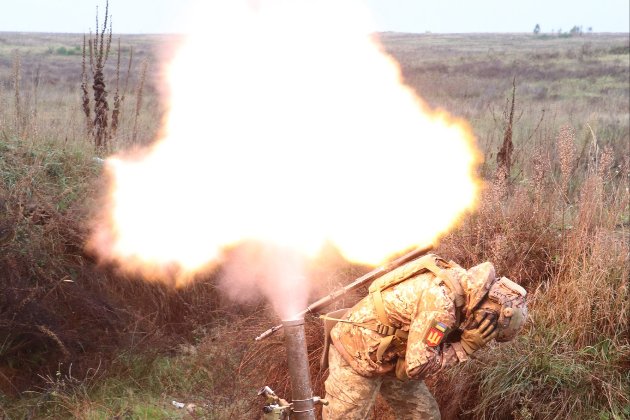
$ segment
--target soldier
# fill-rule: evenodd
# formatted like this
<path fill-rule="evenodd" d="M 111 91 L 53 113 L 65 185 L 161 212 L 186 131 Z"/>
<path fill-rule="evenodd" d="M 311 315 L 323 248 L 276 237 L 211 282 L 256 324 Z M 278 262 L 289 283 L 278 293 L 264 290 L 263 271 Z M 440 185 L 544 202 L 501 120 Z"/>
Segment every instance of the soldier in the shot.
<path fill-rule="evenodd" d="M 467 360 L 475 352 L 494 339 L 499 342 L 509 341 L 515 337 L 524 324 L 527 314 L 524 288 L 504 277 L 496 278 L 494 266 L 487 261 L 468 270 L 431 254 L 404 265 L 376 280 L 370 287 L 369 294 L 338 319 L 328 318 L 337 322 L 329 333 L 332 340 L 328 356 L 329 375 L 325 383 L 326 395 L 329 405 L 323 408 L 323 419 L 366 419 L 379 391 L 391 407 L 398 419 L 440 419 L 438 405 L 423 381 L 426 376 Z"/>

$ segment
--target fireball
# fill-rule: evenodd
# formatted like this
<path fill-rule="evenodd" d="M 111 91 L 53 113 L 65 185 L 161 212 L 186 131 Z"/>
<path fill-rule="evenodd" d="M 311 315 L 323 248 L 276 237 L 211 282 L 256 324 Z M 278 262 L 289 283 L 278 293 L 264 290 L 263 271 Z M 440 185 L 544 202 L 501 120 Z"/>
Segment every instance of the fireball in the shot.
<path fill-rule="evenodd" d="M 315 255 L 325 242 L 333 243 L 348 260 L 376 264 L 393 253 L 418 245 L 434 243 L 474 206 L 479 184 L 474 172 L 479 160 L 470 128 L 464 122 L 430 109 L 402 80 L 398 64 L 384 50 L 372 33 L 368 9 L 359 1 L 296 0 L 224 1 L 200 2 L 190 17 L 189 33 L 165 71 L 169 87 L 168 111 L 159 139 L 143 154 L 111 156 L 106 165 L 110 181 L 107 203 L 90 243 L 105 260 L 154 280 L 174 274 L 181 283 L 215 263 L 225 247 L 247 240 L 266 242 L 307 255 Z"/>

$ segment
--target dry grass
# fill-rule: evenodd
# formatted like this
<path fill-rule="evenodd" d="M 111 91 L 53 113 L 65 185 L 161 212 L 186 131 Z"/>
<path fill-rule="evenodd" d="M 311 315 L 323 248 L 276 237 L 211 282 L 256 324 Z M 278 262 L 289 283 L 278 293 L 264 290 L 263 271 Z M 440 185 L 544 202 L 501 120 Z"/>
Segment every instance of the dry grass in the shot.
<path fill-rule="evenodd" d="M 433 389 L 441 401 L 443 412 L 447 418 L 464 415 L 474 418 L 529 418 L 544 419 L 567 418 L 624 418 L 630 415 L 630 376 L 628 369 L 630 358 L 630 292 L 627 285 L 630 274 L 628 156 L 614 156 L 610 147 L 602 151 L 594 136 L 583 146 L 585 159 L 578 157 L 575 130 L 568 126 L 562 126 L 557 136 L 556 149 L 549 154 L 537 152 L 530 172 L 525 170 L 513 186 L 493 185 L 486 189 L 479 213 L 467 220 L 441 244 L 442 253 L 456 255 L 461 260 L 492 260 L 501 273 L 520 280 L 530 290 L 531 320 L 523 337 L 510 344 L 495 347 L 489 352 L 482 354 L 478 362 L 460 366 L 444 377 L 436 378 Z"/>

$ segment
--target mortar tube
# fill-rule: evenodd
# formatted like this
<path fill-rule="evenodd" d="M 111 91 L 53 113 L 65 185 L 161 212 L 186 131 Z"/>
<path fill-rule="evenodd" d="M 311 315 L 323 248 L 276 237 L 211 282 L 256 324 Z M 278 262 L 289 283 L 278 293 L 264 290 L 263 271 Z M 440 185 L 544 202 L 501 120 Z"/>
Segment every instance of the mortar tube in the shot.
<path fill-rule="evenodd" d="M 287 351 L 287 358 L 289 374 L 291 379 L 292 397 L 292 414 L 291 418 L 298 420 L 316 420 L 314 405 L 309 366 L 304 324 L 304 318 L 282 321 L 284 327 L 285 343 Z"/>

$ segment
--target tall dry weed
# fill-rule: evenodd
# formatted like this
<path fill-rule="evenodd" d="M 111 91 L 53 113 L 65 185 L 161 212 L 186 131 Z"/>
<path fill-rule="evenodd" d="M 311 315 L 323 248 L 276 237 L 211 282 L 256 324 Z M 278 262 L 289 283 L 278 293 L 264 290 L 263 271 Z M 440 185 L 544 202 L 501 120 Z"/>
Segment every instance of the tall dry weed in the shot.
<path fill-rule="evenodd" d="M 623 181 L 613 186 L 612 159 L 610 149 L 605 148 L 589 166 L 589 174 L 581 187 L 577 204 L 578 210 L 566 239 L 566 246 L 560 261 L 557 280 L 558 302 L 566 302 L 566 312 L 562 319 L 576 326 L 576 342 L 578 346 L 594 345 L 595 341 L 604 337 L 615 337 L 621 332 L 630 332 L 628 281 L 630 274 L 629 259 L 630 252 L 628 229 L 623 218 L 628 210 L 628 191 Z M 589 324 L 592 328 L 580 328 Z"/>
<path fill-rule="evenodd" d="M 133 59 L 133 48 L 130 48 L 126 74 L 121 93 L 120 80 L 121 50 L 120 38 L 118 42 L 116 72 L 116 86 L 114 96 L 114 104 L 112 112 L 112 125 L 111 123 L 112 136 L 116 136 L 120 122 L 122 107 L 126 97 L 129 81 Z"/>
<path fill-rule="evenodd" d="M 523 336 L 513 342 L 495 347 L 481 355 L 482 362 L 459 366 L 450 373 L 432 381 L 444 415 L 456 417 L 464 413 L 472 418 L 527 418 L 536 419 L 559 418 L 594 418 L 600 415 L 621 419 L 628 411 L 630 384 L 626 372 L 630 365 L 630 298 L 628 282 L 630 275 L 630 251 L 628 174 L 615 161 L 611 149 L 592 145 L 593 157 L 584 168 L 576 166 L 574 129 L 565 125 L 556 136 L 555 156 L 546 157 L 549 149 L 538 149 L 523 182 L 517 184 L 505 194 L 499 177 L 484 191 L 478 212 L 441 243 L 442 253 L 466 261 L 492 260 L 500 273 L 516 280 L 529 290 L 530 319 Z M 472 223 L 477 235 L 467 235 Z M 557 171 L 551 171 L 553 161 L 557 161 Z M 481 241 L 487 245 L 481 246 L 473 241 Z"/>
<path fill-rule="evenodd" d="M 82 77 L 81 81 L 82 105 L 82 109 L 86 119 L 86 126 L 88 136 L 92 133 L 92 126 L 93 122 L 91 116 L 90 100 L 89 96 L 88 87 L 88 78 L 87 74 L 86 51 L 87 51 L 86 46 L 86 37 L 84 34 L 83 38 L 82 61 Z M 91 39 L 90 40 L 90 54 L 89 52 L 90 61 L 92 62 L 92 58 Z"/>
<path fill-rule="evenodd" d="M 104 67 L 108 57 L 111 43 L 111 23 L 109 30 L 109 36 L 105 40 L 105 34 L 107 30 L 107 25 L 109 17 L 108 12 L 108 2 L 106 2 L 105 15 L 102 31 L 98 32 L 98 12 L 96 17 L 97 31 L 94 40 L 94 51 L 95 53 L 93 75 L 94 111 L 95 116 L 93 125 L 95 145 L 98 151 L 102 151 L 107 149 L 109 140 L 108 121 L 108 117 L 109 105 L 107 99 L 107 93 L 104 74 Z"/>
<path fill-rule="evenodd" d="M 542 223 L 547 225 L 551 222 L 553 211 L 553 203 L 546 198 L 552 194 L 548 191 L 551 185 L 549 176 L 552 169 L 551 161 L 548 150 L 540 146 L 533 149 L 532 160 L 531 189 L 531 193 L 533 201 L 533 210 L 536 216 L 542 219 Z"/>
<path fill-rule="evenodd" d="M 575 147 L 575 132 L 573 128 L 569 126 L 563 126 L 558 134 L 556 144 L 557 152 L 557 156 L 559 164 L 561 177 L 560 178 L 560 193 L 565 197 L 565 201 L 568 200 L 569 189 L 569 184 L 575 163 L 575 156 L 576 152 Z"/>
<path fill-rule="evenodd" d="M 21 137 L 23 118 L 22 102 L 20 86 L 21 84 L 21 59 L 19 51 L 15 50 L 13 54 L 13 59 L 12 78 L 14 94 L 14 108 L 15 112 L 14 121 L 15 132 Z"/>
<path fill-rule="evenodd" d="M 82 100 L 82 108 L 87 120 L 87 127 L 92 138 L 97 152 L 102 153 L 107 151 L 110 147 L 109 143 L 111 136 L 109 121 L 109 104 L 107 99 L 108 93 L 105 78 L 105 66 L 109 57 L 112 38 L 112 26 L 108 0 L 106 0 L 104 21 L 102 28 L 99 24 L 98 6 L 97 6 L 95 33 L 93 38 L 91 31 L 87 44 L 87 52 L 85 38 L 84 38 L 82 54 L 82 80 L 81 84 Z M 91 118 L 90 102 L 87 88 L 88 84 L 86 56 L 89 56 L 89 61 L 92 80 L 92 89 L 94 105 L 94 119 Z"/>
<path fill-rule="evenodd" d="M 512 157 L 514 149 L 514 144 L 512 139 L 513 135 L 514 116 L 516 97 L 516 79 L 514 76 L 512 84 L 512 94 L 511 103 L 504 113 L 504 118 L 506 125 L 502 145 L 497 155 L 497 165 L 499 168 L 504 167 L 504 175 L 509 176 L 513 162 Z"/>
<path fill-rule="evenodd" d="M 138 121 L 142 107 L 143 102 L 144 86 L 146 80 L 147 70 L 149 65 L 148 60 L 145 59 L 142 64 L 142 68 L 138 85 L 136 91 L 136 100 L 134 116 L 134 122 L 132 134 L 132 143 L 133 145 L 137 144 L 138 140 Z"/>

